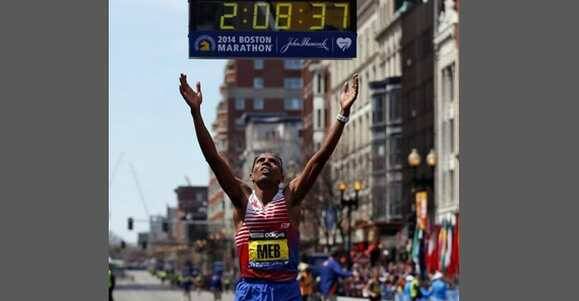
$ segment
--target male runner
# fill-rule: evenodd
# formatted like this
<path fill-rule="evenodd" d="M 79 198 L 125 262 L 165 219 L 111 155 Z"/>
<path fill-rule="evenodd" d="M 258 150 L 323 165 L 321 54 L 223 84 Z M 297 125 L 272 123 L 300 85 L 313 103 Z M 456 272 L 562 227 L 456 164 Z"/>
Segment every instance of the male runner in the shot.
<path fill-rule="evenodd" d="M 344 84 L 340 97 L 341 110 L 321 147 L 306 164 L 304 170 L 286 185 L 281 185 L 284 180 L 282 160 L 278 155 L 271 153 L 260 154 L 254 160 L 250 176 L 253 188 L 236 177 L 224 157 L 219 154 L 209 133 L 202 119 L 200 108 L 202 101 L 201 84 L 197 82 L 195 91 L 189 86 L 185 74 L 180 74 L 180 93 L 190 108 L 198 141 L 204 156 L 214 173 L 220 185 L 235 207 L 233 219 L 236 230 L 235 240 L 240 266 L 240 278 L 235 287 L 235 300 L 256 300 L 271 301 L 300 300 L 300 290 L 297 280 L 299 257 L 299 231 L 300 205 L 305 195 L 310 189 L 334 150 L 339 140 L 349 116 L 351 107 L 357 98 L 359 81 L 356 73 L 350 82 Z"/>

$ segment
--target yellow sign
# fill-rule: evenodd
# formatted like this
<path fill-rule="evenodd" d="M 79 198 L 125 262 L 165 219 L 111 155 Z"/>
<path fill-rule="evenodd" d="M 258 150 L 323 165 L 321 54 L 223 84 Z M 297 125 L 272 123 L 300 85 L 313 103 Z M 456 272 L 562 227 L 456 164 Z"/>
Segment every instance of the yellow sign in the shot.
<path fill-rule="evenodd" d="M 427 202 L 428 198 L 428 193 L 425 191 L 421 191 L 416 193 L 416 208 L 417 224 L 418 228 L 423 229 L 421 230 L 426 230 L 428 222 Z"/>
<path fill-rule="evenodd" d="M 249 261 L 284 261 L 289 259 L 289 250 L 288 246 L 287 239 L 280 239 L 278 240 L 254 240 L 250 241 L 249 246 Z"/>

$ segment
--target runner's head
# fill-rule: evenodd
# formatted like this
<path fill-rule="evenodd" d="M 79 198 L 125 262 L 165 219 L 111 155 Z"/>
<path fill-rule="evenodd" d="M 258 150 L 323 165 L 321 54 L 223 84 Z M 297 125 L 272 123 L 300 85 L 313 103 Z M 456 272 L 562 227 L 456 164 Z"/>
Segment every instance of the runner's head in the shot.
<path fill-rule="evenodd" d="M 270 186 L 277 188 L 279 184 L 283 182 L 284 178 L 283 167 L 283 163 L 281 157 L 277 154 L 270 152 L 266 152 L 258 155 L 254 159 L 250 175 L 251 180 L 257 185 L 261 187 Z"/>

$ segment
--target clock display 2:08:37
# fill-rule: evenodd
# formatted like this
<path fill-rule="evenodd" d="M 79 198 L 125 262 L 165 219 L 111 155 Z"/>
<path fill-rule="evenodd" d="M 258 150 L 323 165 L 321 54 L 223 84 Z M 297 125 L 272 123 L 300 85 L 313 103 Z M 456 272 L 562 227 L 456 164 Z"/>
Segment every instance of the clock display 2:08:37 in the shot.
<path fill-rule="evenodd" d="M 337 31 L 349 30 L 350 24 L 350 1 L 327 1 L 323 2 L 303 1 L 273 1 L 265 2 L 261 1 L 213 2 L 206 1 L 199 3 L 202 7 L 201 11 L 214 13 L 213 24 L 196 24 L 209 26 L 216 30 L 224 31 L 265 30 L 310 31 L 332 30 Z M 209 21 L 205 13 L 205 18 L 200 18 Z M 207 5 L 212 6 L 211 10 Z"/>

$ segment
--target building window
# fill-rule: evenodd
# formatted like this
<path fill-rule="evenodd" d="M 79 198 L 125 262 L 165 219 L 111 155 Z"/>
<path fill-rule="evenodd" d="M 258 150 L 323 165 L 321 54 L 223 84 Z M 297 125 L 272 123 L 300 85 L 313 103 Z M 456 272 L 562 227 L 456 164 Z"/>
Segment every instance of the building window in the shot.
<path fill-rule="evenodd" d="M 389 137 L 388 142 L 389 169 L 390 168 L 398 168 L 400 167 L 402 163 L 401 142 L 401 136 L 399 135 L 393 135 Z"/>
<path fill-rule="evenodd" d="M 374 150 L 373 162 L 372 167 L 375 172 L 384 170 L 385 166 L 384 147 L 385 146 L 380 144 L 376 144 L 373 146 Z"/>
<path fill-rule="evenodd" d="M 255 77 L 257 78 L 254 78 L 254 88 L 263 88 L 264 86 L 263 78 L 259 77 Z"/>
<path fill-rule="evenodd" d="M 316 90 L 318 94 L 319 94 L 323 93 L 322 80 L 322 75 L 321 73 L 317 73 L 316 76 L 316 84 L 317 82 Z"/>
<path fill-rule="evenodd" d="M 373 98 L 374 105 L 373 116 L 373 124 L 378 124 L 384 122 L 384 95 L 380 94 L 379 95 L 375 95 Z"/>
<path fill-rule="evenodd" d="M 286 59 L 288 60 L 284 60 L 284 68 L 288 70 L 301 70 L 302 66 L 302 61 L 297 59 Z"/>
<path fill-rule="evenodd" d="M 402 186 L 400 182 L 396 181 L 397 182 L 389 182 L 389 188 L 388 186 L 386 190 L 387 192 L 387 196 L 389 205 L 389 209 L 391 217 L 397 217 L 401 215 L 401 206 Z"/>
<path fill-rule="evenodd" d="M 444 148 L 443 151 L 452 154 L 456 153 L 456 147 L 457 147 L 455 139 L 455 124 L 454 119 L 451 118 L 443 122 L 443 131 L 442 136 L 444 140 L 443 141 Z"/>
<path fill-rule="evenodd" d="M 264 60 L 262 59 L 255 59 L 254 62 L 254 69 L 257 70 L 262 70 L 264 66 Z"/>
<path fill-rule="evenodd" d="M 301 89 L 303 86 L 303 80 L 300 78 L 285 78 L 284 81 L 284 88 L 289 89 Z"/>
<path fill-rule="evenodd" d="M 245 106 L 245 99 L 243 98 L 236 98 L 235 103 L 235 109 L 238 110 L 244 110 Z"/>
<path fill-rule="evenodd" d="M 255 98 L 253 101 L 253 108 L 256 110 L 263 110 L 264 108 L 264 99 L 262 98 Z"/>
<path fill-rule="evenodd" d="M 456 153 L 455 133 L 455 124 L 454 119 L 450 119 L 449 122 L 449 126 L 448 131 L 449 129 L 448 135 L 450 151 L 452 154 Z"/>
<path fill-rule="evenodd" d="M 321 122 L 322 118 L 321 113 L 321 109 L 317 109 L 316 112 L 316 119 L 317 129 L 320 129 L 322 127 Z"/>
<path fill-rule="evenodd" d="M 443 203 L 448 203 L 450 199 L 450 187 L 451 189 L 450 180 L 450 171 L 445 171 L 443 177 L 443 197 L 444 195 Z"/>
<path fill-rule="evenodd" d="M 302 100 L 298 98 L 286 98 L 284 101 L 284 109 L 287 110 L 301 110 L 302 108 Z"/>
<path fill-rule="evenodd" d="M 399 121 L 401 118 L 401 111 L 400 94 L 400 90 L 401 89 L 397 88 L 392 90 L 388 93 L 388 103 L 389 109 L 388 107 L 389 115 L 389 121 L 392 122 Z"/>
<path fill-rule="evenodd" d="M 442 69 L 442 90 L 443 96 L 442 94 L 443 99 L 449 102 L 453 102 L 454 100 L 454 94 L 455 68 L 454 63 Z"/>
<path fill-rule="evenodd" d="M 448 190 L 449 197 L 448 201 L 452 203 L 455 199 L 455 171 L 453 170 L 449 170 L 449 192 Z"/>

